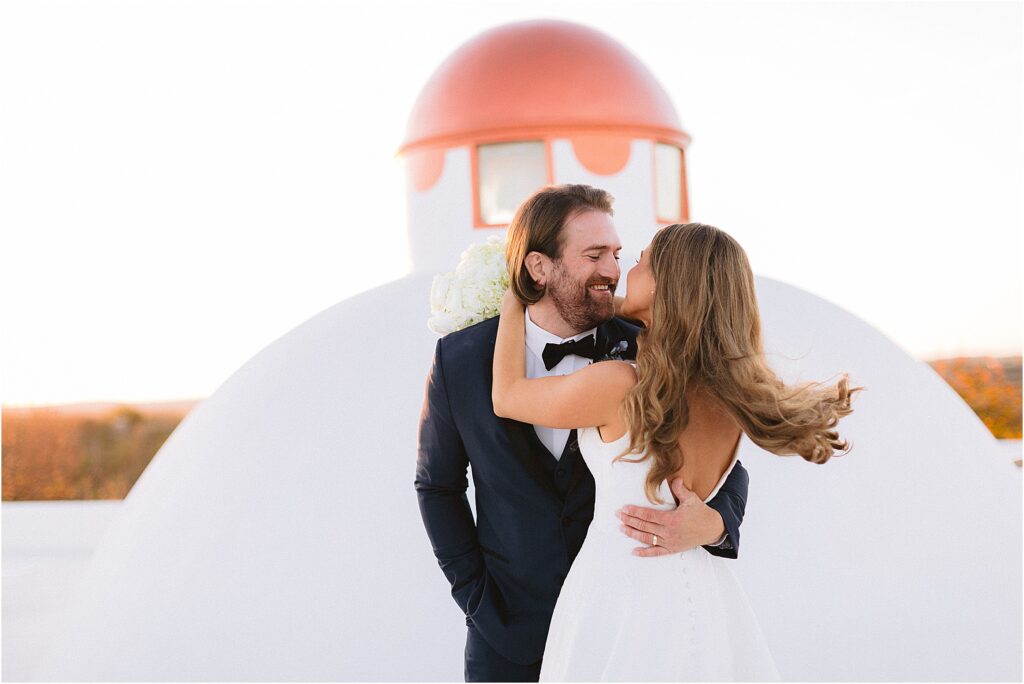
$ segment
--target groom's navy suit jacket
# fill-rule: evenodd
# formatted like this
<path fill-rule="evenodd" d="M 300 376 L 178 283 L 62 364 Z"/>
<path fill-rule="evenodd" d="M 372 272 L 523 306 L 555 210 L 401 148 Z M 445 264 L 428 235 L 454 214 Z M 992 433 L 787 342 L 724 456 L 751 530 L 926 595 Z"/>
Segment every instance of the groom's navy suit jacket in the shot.
<path fill-rule="evenodd" d="M 493 355 L 498 321 L 496 317 L 444 337 L 437 343 L 421 415 L 415 485 L 422 517 L 438 562 L 450 583 L 455 601 L 490 645 L 508 660 L 525 665 L 541 660 L 554 605 L 570 567 L 582 545 L 594 513 L 595 483 L 579 452 L 574 429 L 558 461 L 540 442 L 532 425 L 495 416 L 491 396 Z M 711 554 L 735 558 L 749 478 L 739 463 L 709 505 L 721 513 L 729 539 L 720 547 L 705 547 Z M 598 350 L 614 348 L 623 339 L 628 343 L 620 358 L 635 359 L 637 327 L 616 318 L 597 329 Z M 475 522 L 466 498 L 468 465 L 472 466 L 476 497 Z"/>

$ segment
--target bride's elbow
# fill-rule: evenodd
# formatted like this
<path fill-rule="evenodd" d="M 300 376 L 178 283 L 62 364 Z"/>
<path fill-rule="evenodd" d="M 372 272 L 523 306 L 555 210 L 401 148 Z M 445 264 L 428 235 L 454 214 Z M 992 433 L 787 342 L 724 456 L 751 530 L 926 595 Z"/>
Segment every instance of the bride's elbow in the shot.
<path fill-rule="evenodd" d="M 492 405 L 494 413 L 497 417 L 505 418 L 508 417 L 505 413 L 505 407 L 499 392 L 493 390 L 492 395 Z"/>

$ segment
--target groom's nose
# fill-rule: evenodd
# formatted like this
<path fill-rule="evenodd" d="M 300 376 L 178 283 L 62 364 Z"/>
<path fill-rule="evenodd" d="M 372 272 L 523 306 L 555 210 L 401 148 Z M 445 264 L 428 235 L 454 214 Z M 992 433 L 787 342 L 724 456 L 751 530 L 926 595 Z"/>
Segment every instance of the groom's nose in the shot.
<path fill-rule="evenodd" d="M 611 280 L 618 281 L 621 273 L 618 260 L 611 253 L 607 253 L 598 261 L 598 275 Z"/>

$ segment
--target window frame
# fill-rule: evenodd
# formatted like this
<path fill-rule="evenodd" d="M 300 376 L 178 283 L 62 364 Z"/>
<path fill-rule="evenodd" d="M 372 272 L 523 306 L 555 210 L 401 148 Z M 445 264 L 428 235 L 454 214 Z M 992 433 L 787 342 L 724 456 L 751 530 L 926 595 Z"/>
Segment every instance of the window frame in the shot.
<path fill-rule="evenodd" d="M 663 139 L 652 139 L 651 156 L 652 182 L 652 189 L 654 205 L 655 222 L 666 224 L 671 224 L 689 221 L 689 214 L 685 149 L 675 141 Z M 680 153 L 679 216 L 673 218 L 661 216 L 659 212 L 659 203 L 657 149 L 657 145 L 666 145 L 674 148 Z"/>
<path fill-rule="evenodd" d="M 487 223 L 483 220 L 480 203 L 480 178 L 479 149 L 484 146 L 517 143 L 535 143 L 540 142 L 544 144 L 546 173 L 545 185 L 551 185 L 553 181 L 553 165 L 552 138 L 547 136 L 537 137 L 489 140 L 485 141 L 478 141 L 472 144 L 471 149 L 470 170 L 472 183 L 473 215 L 473 227 L 481 229 L 507 227 L 510 223 Z"/>

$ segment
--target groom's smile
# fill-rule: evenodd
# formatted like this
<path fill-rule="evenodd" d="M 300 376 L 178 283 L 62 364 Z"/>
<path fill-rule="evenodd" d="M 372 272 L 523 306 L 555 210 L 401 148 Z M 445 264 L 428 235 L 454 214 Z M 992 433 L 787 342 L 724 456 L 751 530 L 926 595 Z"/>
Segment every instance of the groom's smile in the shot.
<path fill-rule="evenodd" d="M 601 302 L 612 301 L 617 284 L 616 282 L 606 282 L 602 283 L 594 283 L 587 286 L 590 296 Z"/>

